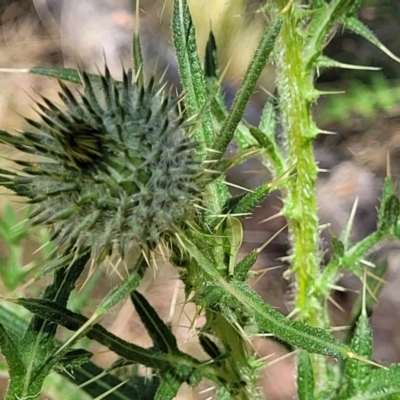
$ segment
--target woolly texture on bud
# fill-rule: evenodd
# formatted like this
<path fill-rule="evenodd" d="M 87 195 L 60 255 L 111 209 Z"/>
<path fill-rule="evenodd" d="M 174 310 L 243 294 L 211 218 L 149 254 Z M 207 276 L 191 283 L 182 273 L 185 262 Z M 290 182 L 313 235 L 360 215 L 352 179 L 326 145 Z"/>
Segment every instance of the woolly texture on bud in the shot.
<path fill-rule="evenodd" d="M 203 176 L 202 167 L 194 152 L 196 145 L 186 134 L 182 120 L 177 111 L 177 99 L 165 95 L 151 82 L 145 87 L 141 87 L 133 81 L 131 71 L 123 72 L 123 82 L 114 81 L 106 67 L 104 76 L 94 76 L 81 73 L 84 94 L 74 95 L 66 85 L 60 82 L 61 90 L 59 96 L 64 106 L 58 106 L 46 98 L 42 98 L 42 103 L 37 103 L 41 122 L 26 119 L 35 131 L 16 136 L 1 132 L 0 141 L 13 146 L 21 151 L 38 156 L 36 162 L 19 161 L 23 166 L 24 175 L 3 171 L 1 184 L 13 190 L 16 194 L 29 198 L 29 202 L 36 205 L 31 216 L 33 224 L 46 224 L 52 226 L 52 236 L 62 248 L 74 247 L 78 253 L 90 248 L 99 257 L 110 254 L 115 250 L 123 257 L 127 249 L 135 242 L 145 249 L 152 249 L 159 243 L 168 240 L 172 235 L 194 212 L 196 202 L 200 201 L 198 183 Z"/>

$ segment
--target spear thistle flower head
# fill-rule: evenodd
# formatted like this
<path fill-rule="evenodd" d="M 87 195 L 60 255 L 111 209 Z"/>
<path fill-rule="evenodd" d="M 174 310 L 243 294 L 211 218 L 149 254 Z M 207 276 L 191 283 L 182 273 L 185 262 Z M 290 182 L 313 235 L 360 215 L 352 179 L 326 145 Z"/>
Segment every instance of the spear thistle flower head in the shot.
<path fill-rule="evenodd" d="M 76 95 L 61 81 L 59 96 L 63 104 L 59 106 L 44 97 L 38 104 L 40 121 L 26 120 L 35 130 L 23 132 L 21 136 L 11 135 L 3 131 L 0 135 L 0 141 L 26 153 L 36 156 L 34 161 L 16 161 L 23 166 L 21 174 L 3 170 L 0 183 L 14 191 L 17 195 L 26 197 L 35 206 L 31 218 L 34 225 L 45 224 L 51 227 L 52 235 L 61 249 L 74 248 L 77 253 L 91 249 L 99 259 L 116 251 L 122 258 L 131 244 L 137 244 L 143 249 L 151 249 L 161 242 L 166 241 L 195 214 L 196 204 L 200 202 L 199 181 L 204 178 L 203 166 L 195 154 L 196 144 L 188 136 L 182 116 L 177 111 L 178 99 L 165 95 L 152 81 L 145 87 L 132 80 L 132 71 L 124 72 L 122 82 L 113 80 L 106 66 L 105 75 L 91 75 L 81 72 L 83 93 Z"/>

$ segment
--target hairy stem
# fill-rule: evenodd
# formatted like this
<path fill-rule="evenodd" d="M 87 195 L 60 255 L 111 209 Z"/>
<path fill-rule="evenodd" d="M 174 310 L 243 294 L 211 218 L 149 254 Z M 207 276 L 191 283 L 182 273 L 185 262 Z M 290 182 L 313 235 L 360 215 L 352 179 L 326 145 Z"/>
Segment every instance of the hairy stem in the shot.
<path fill-rule="evenodd" d="M 288 221 L 292 244 L 291 267 L 296 283 L 295 306 L 298 317 L 301 321 L 317 327 L 326 328 L 327 324 L 323 302 L 315 294 L 315 283 L 320 274 L 320 258 L 318 238 L 318 222 L 315 192 L 315 184 L 317 173 L 317 168 L 313 154 L 313 141 L 318 131 L 312 120 L 310 108 L 314 93 L 312 73 L 308 73 L 304 55 L 304 39 L 299 29 L 299 12 L 294 4 L 284 12 L 285 16 L 281 32 L 276 48 L 276 57 L 277 83 L 280 100 L 280 107 L 285 138 L 288 155 L 287 162 L 287 167 L 293 167 L 293 171 L 287 183 L 284 205 L 282 212 Z M 323 357 L 313 357 L 314 373 L 321 376 L 316 376 L 316 380 L 320 385 L 324 380 L 325 372 Z M 277 4 L 280 10 L 284 9 L 285 1 L 277 0 Z"/>
<path fill-rule="evenodd" d="M 315 326 L 321 325 L 316 308 L 310 302 L 315 280 L 319 276 L 318 225 L 315 191 L 315 185 L 317 170 L 313 154 L 313 139 L 316 134 L 316 128 L 311 118 L 310 111 L 310 95 L 313 91 L 312 78 L 306 72 L 303 56 L 303 38 L 298 31 L 296 14 L 294 10 L 290 8 L 284 21 L 277 48 L 276 58 L 278 91 L 280 96 L 280 107 L 283 126 L 287 142 L 288 156 L 288 164 L 295 167 L 287 185 L 283 212 L 288 221 L 293 241 L 292 269 L 295 274 L 298 285 L 296 299 L 296 306 L 301 320 Z"/>

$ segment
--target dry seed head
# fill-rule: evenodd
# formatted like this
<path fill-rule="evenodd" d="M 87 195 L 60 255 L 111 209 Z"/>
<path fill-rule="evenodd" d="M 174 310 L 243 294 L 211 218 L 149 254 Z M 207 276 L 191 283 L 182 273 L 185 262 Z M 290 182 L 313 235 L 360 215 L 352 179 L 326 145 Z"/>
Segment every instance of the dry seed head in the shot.
<path fill-rule="evenodd" d="M 37 162 L 17 161 L 23 168 L 23 175 L 2 171 L 1 184 L 11 189 L 18 195 L 26 197 L 36 206 L 31 217 L 33 224 L 48 224 L 61 249 L 72 247 L 79 253 L 90 248 L 98 258 L 116 251 L 123 257 L 127 249 L 136 243 L 143 249 L 151 249 L 161 242 L 168 241 L 179 228 L 196 213 L 196 204 L 200 202 L 199 181 L 204 178 L 203 168 L 195 153 L 196 144 L 189 138 L 183 124 L 183 118 L 177 112 L 177 99 L 164 95 L 152 81 L 144 88 L 133 82 L 131 71 L 123 72 L 123 82 L 114 81 L 106 68 L 104 76 L 95 76 L 82 73 L 83 94 L 74 95 L 68 87 L 61 82 L 59 96 L 63 104 L 58 106 L 44 97 L 37 105 L 41 121 L 26 120 L 36 130 L 24 133 L 20 137 L 1 132 L 0 141 L 27 153 L 37 155 Z"/>

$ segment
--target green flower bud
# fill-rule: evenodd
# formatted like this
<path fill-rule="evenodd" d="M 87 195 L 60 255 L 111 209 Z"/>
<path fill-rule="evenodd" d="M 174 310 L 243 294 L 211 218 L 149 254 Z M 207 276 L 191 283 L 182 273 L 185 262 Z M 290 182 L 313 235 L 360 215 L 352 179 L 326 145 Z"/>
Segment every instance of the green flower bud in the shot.
<path fill-rule="evenodd" d="M 33 224 L 45 224 L 51 227 L 52 239 L 56 239 L 61 249 L 74 247 L 78 253 L 90 248 L 98 258 L 110 254 L 115 250 L 123 257 L 128 248 L 136 243 L 143 249 L 153 249 L 158 243 L 166 241 L 195 214 L 195 205 L 200 202 L 199 181 L 204 178 L 203 168 L 195 153 L 196 144 L 189 138 L 181 116 L 177 110 L 178 99 L 165 95 L 152 81 L 144 88 L 133 81 L 131 71 L 123 72 L 123 82 L 114 81 L 106 67 L 104 76 L 90 76 L 82 71 L 83 94 L 76 96 L 60 81 L 62 108 L 45 98 L 38 105 L 41 122 L 26 119 L 35 130 L 31 132 L 25 132 L 19 137 L 2 132 L 0 141 L 37 157 L 37 161 L 16 161 L 23 166 L 23 175 L 4 171 L 1 184 L 11 189 L 18 195 L 26 197 L 35 207 L 31 217 Z"/>

